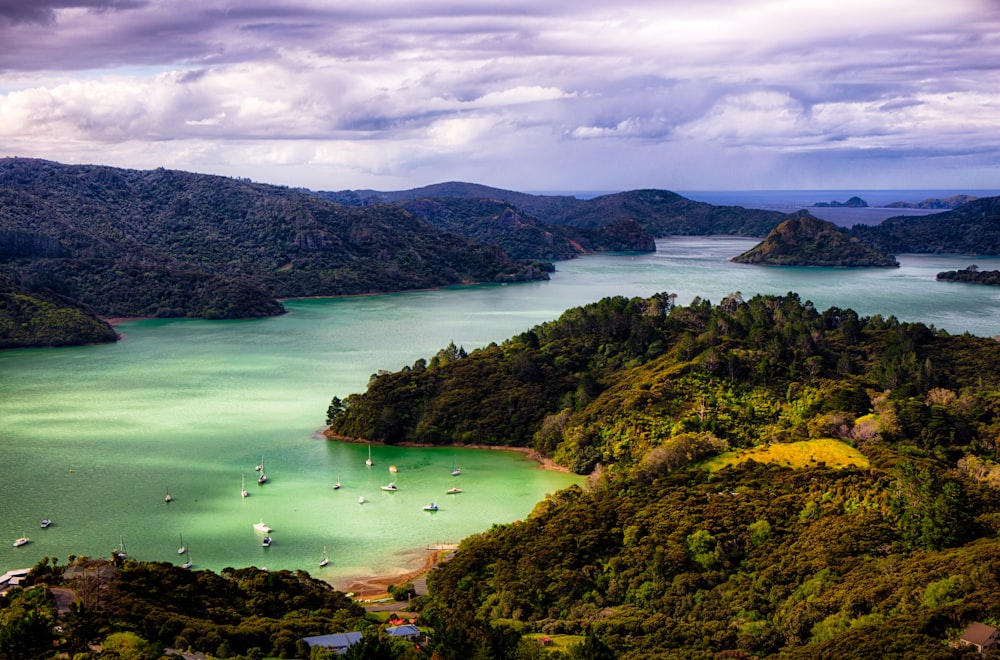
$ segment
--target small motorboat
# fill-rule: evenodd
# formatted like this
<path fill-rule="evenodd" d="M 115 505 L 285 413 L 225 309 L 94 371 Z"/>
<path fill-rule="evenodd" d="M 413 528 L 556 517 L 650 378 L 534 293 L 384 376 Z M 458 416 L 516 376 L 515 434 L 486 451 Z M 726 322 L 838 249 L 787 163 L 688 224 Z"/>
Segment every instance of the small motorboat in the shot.
<path fill-rule="evenodd" d="M 261 519 L 259 522 L 254 524 L 255 531 L 266 533 L 269 533 L 273 530 Z"/>
<path fill-rule="evenodd" d="M 433 512 L 435 512 L 439 510 L 439 508 L 436 502 L 432 502 L 432 503 L 428 505 L 423 507 L 423 510 Z"/>
<path fill-rule="evenodd" d="M 49 518 L 45 518 L 41 520 L 40 526 L 42 529 L 47 528 L 52 524 L 52 522 Z"/>
<path fill-rule="evenodd" d="M 261 542 L 262 547 L 270 547 L 272 540 L 270 536 L 265 536 L 262 540 L 262 544 Z"/>
<path fill-rule="evenodd" d="M 366 500 L 365 500 L 364 496 L 359 496 L 358 501 L 359 504 L 361 504 L 365 503 Z"/>
<path fill-rule="evenodd" d="M 381 486 L 381 490 L 393 492 L 398 490 L 398 488 L 395 483 L 396 482 L 391 482 L 384 486 Z"/>
<path fill-rule="evenodd" d="M 458 487 L 454 487 L 449 489 L 445 492 L 448 494 L 457 494 L 462 492 L 462 489 Z"/>
<path fill-rule="evenodd" d="M 13 542 L 13 547 L 20 547 L 25 545 L 30 542 L 30 538 L 26 536 L 22 536 Z"/>

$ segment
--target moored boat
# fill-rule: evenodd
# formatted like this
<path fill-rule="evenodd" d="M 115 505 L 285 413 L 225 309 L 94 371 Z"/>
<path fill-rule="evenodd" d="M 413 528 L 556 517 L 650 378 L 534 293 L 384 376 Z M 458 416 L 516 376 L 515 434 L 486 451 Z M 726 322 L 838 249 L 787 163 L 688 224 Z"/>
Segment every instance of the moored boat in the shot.
<path fill-rule="evenodd" d="M 23 536 L 17 539 L 12 543 L 13 547 L 20 547 L 25 545 L 30 542 L 30 538 L 25 535 L 21 535 Z"/>

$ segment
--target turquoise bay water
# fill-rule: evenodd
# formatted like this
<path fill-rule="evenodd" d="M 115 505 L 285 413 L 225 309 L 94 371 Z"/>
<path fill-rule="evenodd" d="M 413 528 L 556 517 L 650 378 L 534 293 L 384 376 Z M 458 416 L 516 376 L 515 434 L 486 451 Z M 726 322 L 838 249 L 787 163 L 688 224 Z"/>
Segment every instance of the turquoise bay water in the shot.
<path fill-rule="evenodd" d="M 611 295 L 636 296 L 671 290 L 682 304 L 697 296 L 716 302 L 730 292 L 782 294 L 794 290 L 821 309 L 834 305 L 909 320 L 920 320 L 957 334 L 1000 335 L 1000 289 L 934 281 L 935 273 L 976 263 L 983 269 L 1000 269 L 1000 258 L 900 255 L 901 268 L 889 270 L 777 269 L 730 264 L 727 259 L 753 246 L 754 240 L 727 238 L 662 239 L 655 254 L 601 255 L 560 263 L 552 281 L 505 286 L 478 286 L 368 297 L 287 301 L 286 316 L 248 321 L 150 320 L 122 324 L 123 341 L 114 345 L 0 352 L 0 443 L 4 468 L 0 486 L 0 571 L 29 566 L 45 555 L 65 559 L 71 553 L 105 557 L 123 538 L 131 557 L 183 563 L 177 552 L 182 534 L 197 569 L 252 565 L 307 570 L 344 588 L 353 579 L 400 572 L 423 562 L 428 544 L 453 543 L 498 523 L 524 518 L 544 495 L 582 480 L 576 476 L 543 471 L 520 454 L 499 451 L 373 447 L 375 466 L 366 468 L 367 446 L 327 441 L 318 436 L 330 398 L 363 390 L 371 374 L 381 369 L 396 370 L 453 342 L 471 351 L 557 317 L 563 310 Z M 273 527 L 274 544 L 265 550 L 251 525 L 261 519 Z M 263 457 L 270 482 L 259 487 L 254 468 Z M 27 547 L 11 548 L 11 542 L 26 532 L 33 540 Z M 395 494 L 379 490 L 392 478 L 400 485 Z M 329 567 L 317 567 L 325 546 L 330 554 Z M 441 507 L 435 514 L 421 510 L 433 500 Z M 243 473 L 251 496 L 239 497 Z M 55 524 L 39 530 L 39 519 L 48 516 Z M 462 468 L 460 477 L 450 476 L 453 460 Z M 459 495 L 444 494 L 454 484 L 464 489 Z M 163 502 L 167 488 L 175 501 Z M 344 488 L 331 489 L 338 476 Z"/>

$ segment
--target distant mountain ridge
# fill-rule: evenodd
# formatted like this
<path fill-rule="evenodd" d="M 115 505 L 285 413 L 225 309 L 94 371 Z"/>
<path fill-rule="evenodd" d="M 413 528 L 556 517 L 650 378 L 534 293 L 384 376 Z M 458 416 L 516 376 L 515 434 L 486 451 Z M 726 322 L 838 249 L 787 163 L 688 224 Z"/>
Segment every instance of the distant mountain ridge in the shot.
<path fill-rule="evenodd" d="M 960 194 L 942 198 L 928 198 L 916 203 L 902 202 L 894 202 L 886 205 L 886 208 L 905 208 L 928 209 L 938 209 L 947 210 L 954 209 L 968 202 L 976 200 L 977 197 L 965 194 Z"/>
<path fill-rule="evenodd" d="M 366 190 L 332 192 L 324 191 L 315 193 L 324 198 L 346 204 L 361 205 L 380 202 L 399 203 L 430 198 L 444 205 L 448 199 L 481 199 L 498 200 L 513 205 L 521 212 L 533 216 L 541 223 L 587 229 L 602 229 L 619 222 L 634 221 L 655 238 L 673 235 L 727 235 L 763 237 L 786 217 L 781 212 L 732 206 L 718 206 L 692 200 L 667 190 L 641 189 L 584 199 L 562 195 L 534 195 L 463 182 L 447 182 L 409 190 L 385 192 Z"/>

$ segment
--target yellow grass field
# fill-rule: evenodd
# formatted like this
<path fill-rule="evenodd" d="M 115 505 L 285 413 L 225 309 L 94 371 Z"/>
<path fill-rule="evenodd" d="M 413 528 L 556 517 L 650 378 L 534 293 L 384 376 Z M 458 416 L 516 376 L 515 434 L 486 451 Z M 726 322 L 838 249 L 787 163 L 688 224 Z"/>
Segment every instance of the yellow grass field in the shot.
<path fill-rule="evenodd" d="M 803 468 L 824 466 L 837 468 L 850 467 L 868 467 L 869 463 L 866 457 L 853 447 L 839 440 L 827 438 L 788 443 L 772 444 L 751 449 L 723 453 L 704 462 L 703 467 L 713 472 L 751 459 L 760 463 L 771 463 L 793 468 Z"/>

